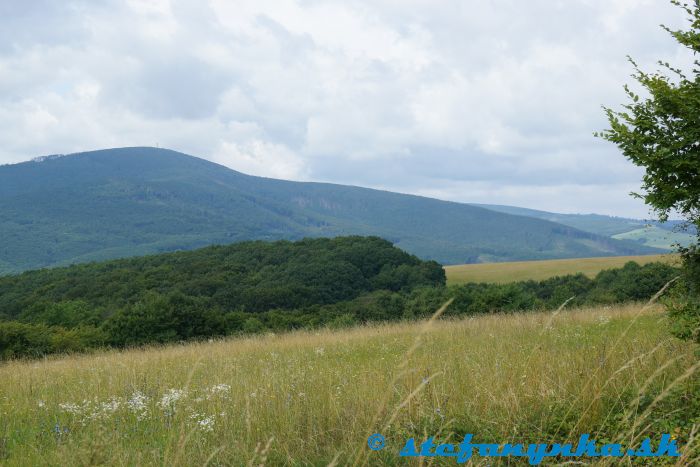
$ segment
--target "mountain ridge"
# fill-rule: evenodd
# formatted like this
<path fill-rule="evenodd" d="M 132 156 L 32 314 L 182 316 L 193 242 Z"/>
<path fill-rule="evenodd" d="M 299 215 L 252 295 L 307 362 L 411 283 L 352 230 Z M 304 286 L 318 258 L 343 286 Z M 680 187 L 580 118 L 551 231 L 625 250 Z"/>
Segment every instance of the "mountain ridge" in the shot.
<path fill-rule="evenodd" d="M 0 167 L 0 233 L 6 241 L 0 247 L 0 273 L 19 272 L 28 269 L 186 249 L 245 240 L 270 240 L 347 235 L 377 235 L 422 258 L 449 264 L 476 262 L 657 253 L 661 250 L 601 236 L 549 221 L 502 213 L 461 203 L 362 187 L 316 182 L 297 182 L 247 175 L 216 163 L 175 151 L 159 148 L 133 147 L 100 150 L 57 156 Z"/>

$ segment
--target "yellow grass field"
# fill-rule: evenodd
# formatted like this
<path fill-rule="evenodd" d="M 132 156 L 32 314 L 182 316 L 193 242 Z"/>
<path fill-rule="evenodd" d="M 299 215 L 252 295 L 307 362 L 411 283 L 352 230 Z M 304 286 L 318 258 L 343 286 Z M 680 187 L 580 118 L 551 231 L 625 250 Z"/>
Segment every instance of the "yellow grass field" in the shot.
<path fill-rule="evenodd" d="M 8 362 L 0 365 L 0 464 L 9 466 L 128 465 L 431 465 L 425 460 L 398 458 L 399 449 L 409 436 L 459 442 L 464 433 L 474 433 L 476 442 L 576 442 L 580 433 L 637 447 L 643 437 L 670 431 L 678 440 L 684 457 L 669 460 L 687 466 L 698 460 L 697 439 L 679 420 L 699 396 L 687 385 L 696 380 L 697 361 L 692 344 L 671 338 L 666 329 L 666 317 L 660 308 L 631 305 L 562 311 L 558 313 L 496 314 L 457 320 L 379 325 L 336 331 L 322 330 L 53 358 L 38 361 Z M 374 452 L 367 447 L 367 436 L 377 431 L 387 437 L 385 449 Z M 493 465 L 499 458 L 476 458 L 469 465 Z M 434 465 L 455 465 L 454 459 L 431 459 Z M 621 459 L 599 458 L 600 463 L 617 466 Z M 509 459 L 508 465 L 528 464 L 522 459 Z M 591 458 L 573 459 L 588 463 Z"/>
<path fill-rule="evenodd" d="M 579 273 L 592 277 L 602 270 L 621 267 L 629 261 L 634 261 L 641 265 L 658 261 L 672 263 L 678 261 L 678 256 L 673 254 L 666 254 L 662 255 L 628 256 L 586 258 L 552 260 L 472 264 L 445 266 L 448 284 L 458 284 L 470 282 L 504 283 L 528 280 L 541 280 L 556 276 Z"/>

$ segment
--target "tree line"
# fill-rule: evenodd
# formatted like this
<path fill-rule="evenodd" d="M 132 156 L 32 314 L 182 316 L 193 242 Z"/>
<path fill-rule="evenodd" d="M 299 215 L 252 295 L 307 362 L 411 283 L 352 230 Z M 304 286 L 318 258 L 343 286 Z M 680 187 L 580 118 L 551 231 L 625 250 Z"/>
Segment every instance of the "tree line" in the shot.
<path fill-rule="evenodd" d="M 119 347 L 271 331 L 276 332 L 325 326 L 337 328 L 372 322 L 416 319 L 429 316 L 451 297 L 455 299 L 446 315 L 459 316 L 486 313 L 554 309 L 573 296 L 571 306 L 618 303 L 648 299 L 679 273 L 676 268 L 659 262 L 640 266 L 632 261 L 621 268 L 603 271 L 593 279 L 581 274 L 507 284 L 473 283 L 447 287 L 443 267 L 432 261 L 423 261 L 376 237 L 338 237 L 331 239 L 309 239 L 296 242 L 248 242 L 159 255 L 27 272 L 16 276 L 0 277 L 0 358 L 32 357 L 58 352 L 82 351 L 106 346 Z"/>

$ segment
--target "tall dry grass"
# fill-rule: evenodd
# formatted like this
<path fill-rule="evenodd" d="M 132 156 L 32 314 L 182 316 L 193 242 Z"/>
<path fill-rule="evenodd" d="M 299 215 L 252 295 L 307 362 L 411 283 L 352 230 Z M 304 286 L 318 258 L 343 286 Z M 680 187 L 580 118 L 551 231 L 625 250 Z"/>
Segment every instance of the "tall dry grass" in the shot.
<path fill-rule="evenodd" d="M 666 426 L 658 414 L 685 408 L 664 408 L 677 389 L 696 377 L 697 361 L 691 345 L 671 338 L 666 331 L 665 316 L 658 308 L 633 305 L 542 313 L 486 315 L 467 319 L 369 326 L 339 331 L 322 330 L 57 358 L 27 362 L 9 362 L 0 366 L 0 462 L 9 465 L 386 465 L 405 464 L 397 455 L 406 438 L 432 436 L 457 442 L 463 433 L 475 433 L 475 442 L 563 442 L 577 439 L 579 433 L 590 433 L 604 440 L 636 443 L 646 433 Z M 368 451 L 366 437 L 376 431 L 385 435 L 387 447 L 379 452 Z M 697 438 L 683 451 L 689 456 L 678 462 L 696 462 Z M 695 436 L 685 427 L 675 433 L 683 441 Z M 473 464 L 492 465 L 496 459 L 473 459 Z"/>

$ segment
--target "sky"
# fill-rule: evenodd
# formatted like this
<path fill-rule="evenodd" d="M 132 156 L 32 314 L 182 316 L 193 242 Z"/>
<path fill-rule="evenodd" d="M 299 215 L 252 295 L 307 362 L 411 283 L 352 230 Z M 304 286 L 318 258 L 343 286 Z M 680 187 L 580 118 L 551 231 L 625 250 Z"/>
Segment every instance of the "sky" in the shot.
<path fill-rule="evenodd" d="M 626 101 L 622 85 L 632 82 L 628 54 L 646 70 L 655 71 L 659 59 L 682 66 L 692 59 L 659 25 L 681 28 L 685 21 L 682 11 L 663 0 L 377 0 L 362 1 L 166 0 L 94 1 L 0 0 L 0 164 L 14 163 L 45 155 L 127 146 L 161 146 L 201 157 L 248 174 L 302 181 L 321 181 L 378 188 L 463 202 L 505 204 L 566 213 L 596 213 L 643 218 L 650 217 L 647 207 L 628 193 L 639 190 L 643 170 L 629 163 L 612 144 L 592 136 L 607 126 L 601 105 L 618 108 Z"/>

